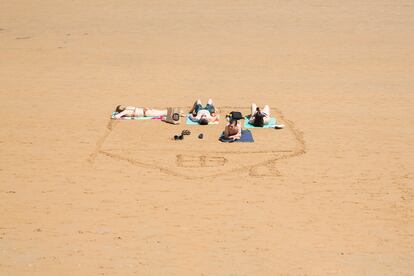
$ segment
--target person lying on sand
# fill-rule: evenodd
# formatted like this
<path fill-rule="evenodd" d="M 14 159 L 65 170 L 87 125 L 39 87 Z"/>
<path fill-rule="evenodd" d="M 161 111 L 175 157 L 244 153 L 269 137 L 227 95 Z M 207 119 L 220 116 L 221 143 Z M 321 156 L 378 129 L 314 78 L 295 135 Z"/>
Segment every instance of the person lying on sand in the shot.
<path fill-rule="evenodd" d="M 192 121 L 197 122 L 201 125 L 206 125 L 210 122 L 213 122 L 218 120 L 218 118 L 212 99 L 209 99 L 205 107 L 202 106 L 200 99 L 198 99 L 194 104 L 190 111 L 188 112 L 190 113 L 189 117 Z"/>
<path fill-rule="evenodd" d="M 160 109 L 162 110 L 148 108 L 144 107 L 124 106 L 118 105 L 115 110 L 117 113 L 114 117 L 115 119 L 119 119 L 122 117 L 151 117 L 166 116 L 167 114 L 167 109 Z"/>
<path fill-rule="evenodd" d="M 224 132 L 224 139 L 228 140 L 232 139 L 233 141 L 238 140 L 241 138 L 241 124 L 238 120 L 232 119 L 226 126 Z"/>
<path fill-rule="evenodd" d="M 258 127 L 263 127 L 263 126 L 268 124 L 270 119 L 270 109 L 268 105 L 266 105 L 261 109 L 254 103 L 252 103 L 251 108 L 251 115 L 249 121 L 250 124 L 255 126 Z"/>

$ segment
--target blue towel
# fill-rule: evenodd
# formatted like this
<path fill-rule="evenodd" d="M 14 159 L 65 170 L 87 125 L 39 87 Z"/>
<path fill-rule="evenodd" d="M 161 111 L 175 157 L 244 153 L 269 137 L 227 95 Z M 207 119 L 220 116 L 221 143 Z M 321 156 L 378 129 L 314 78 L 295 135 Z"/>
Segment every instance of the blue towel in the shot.
<path fill-rule="evenodd" d="M 224 139 L 224 131 L 222 134 L 219 139 L 222 142 L 254 142 L 254 140 L 252 134 L 250 130 L 242 130 L 241 133 L 241 139 L 233 141 L 234 140 L 230 140 Z"/>
<path fill-rule="evenodd" d="M 270 117 L 269 121 L 270 122 L 262 127 L 257 127 L 250 124 L 249 121 L 250 117 L 245 117 L 244 124 L 244 128 L 273 128 L 275 127 L 277 123 L 276 122 L 276 118 L 274 117 Z"/>
<path fill-rule="evenodd" d="M 199 123 L 197 122 L 192 121 L 189 117 L 189 113 L 186 117 L 186 124 L 189 125 L 199 125 Z M 219 121 L 214 121 L 216 122 L 209 122 L 209 125 L 215 124 L 219 124 Z"/>

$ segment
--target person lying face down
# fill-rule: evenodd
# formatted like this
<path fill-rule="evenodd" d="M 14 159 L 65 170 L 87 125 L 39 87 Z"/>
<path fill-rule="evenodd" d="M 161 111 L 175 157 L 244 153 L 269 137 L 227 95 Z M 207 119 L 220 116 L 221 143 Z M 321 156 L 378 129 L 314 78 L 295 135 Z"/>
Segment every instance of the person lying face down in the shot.
<path fill-rule="evenodd" d="M 232 119 L 226 126 L 224 132 L 224 139 L 228 140 L 230 139 L 235 140 L 239 140 L 241 137 L 241 123 L 237 121 L 239 120 Z"/>
<path fill-rule="evenodd" d="M 122 117 L 151 117 L 166 116 L 167 114 L 167 109 L 153 109 L 145 107 L 141 107 L 127 106 L 118 105 L 115 110 L 117 113 L 114 117 L 115 119 L 119 119 Z"/>
<path fill-rule="evenodd" d="M 270 107 L 267 105 L 264 106 L 263 109 L 261 109 L 254 103 L 252 103 L 251 108 L 251 115 L 249 121 L 250 124 L 255 126 L 258 127 L 263 127 L 263 126 L 268 124 L 270 119 Z"/>
<path fill-rule="evenodd" d="M 197 122 L 201 125 L 206 125 L 210 122 L 213 122 L 218 120 L 218 118 L 212 99 L 209 99 L 206 105 L 206 106 L 203 107 L 200 99 L 198 99 L 190 110 L 190 114 L 189 117 L 191 121 Z"/>

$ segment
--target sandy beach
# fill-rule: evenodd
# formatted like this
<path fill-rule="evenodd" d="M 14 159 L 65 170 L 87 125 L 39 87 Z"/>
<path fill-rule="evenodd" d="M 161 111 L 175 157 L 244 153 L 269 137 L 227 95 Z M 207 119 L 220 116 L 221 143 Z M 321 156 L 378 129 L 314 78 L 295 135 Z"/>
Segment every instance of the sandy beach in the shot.
<path fill-rule="evenodd" d="M 25 1 L 2 1 L 0 5 L 0 94 L 2 125 L 0 132 L 0 275 L 203 275 L 207 276 L 278 275 L 414 275 L 414 3 L 410 1 L 278 1 L 142 1 L 124 0 Z M 161 108 L 175 106 L 188 109 L 196 98 L 214 100 L 222 118 L 219 125 L 203 126 L 171 125 L 156 120 L 130 121 L 110 121 L 111 113 L 118 104 Z M 218 138 L 225 125 L 224 115 L 236 109 L 247 115 L 251 102 L 270 105 L 272 114 L 285 129 L 253 129 L 254 143 L 219 143 Z M 193 132 L 182 141 L 172 141 L 171 137 L 187 128 Z"/>

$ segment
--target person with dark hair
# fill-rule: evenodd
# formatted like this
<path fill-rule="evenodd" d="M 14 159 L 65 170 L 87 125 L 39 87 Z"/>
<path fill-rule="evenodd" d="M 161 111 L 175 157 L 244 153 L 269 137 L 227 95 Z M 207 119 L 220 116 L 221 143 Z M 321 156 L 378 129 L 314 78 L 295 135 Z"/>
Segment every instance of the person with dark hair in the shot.
<path fill-rule="evenodd" d="M 161 109 L 161 110 L 142 107 L 126 106 L 118 105 L 115 110 L 117 113 L 114 117 L 115 119 L 119 119 L 122 117 L 151 117 L 166 116 L 167 114 L 167 109 Z"/>
<path fill-rule="evenodd" d="M 238 120 L 232 119 L 226 126 L 224 132 L 224 139 L 229 140 L 234 140 L 232 141 L 239 140 L 241 137 L 241 124 Z"/>
<path fill-rule="evenodd" d="M 200 125 L 208 125 L 209 121 L 210 120 L 208 120 L 206 115 L 202 115 L 198 122 Z"/>
<path fill-rule="evenodd" d="M 216 110 L 213 103 L 212 99 L 209 99 L 205 107 L 203 107 L 200 100 L 198 99 L 190 110 L 189 113 L 190 113 L 189 117 L 191 121 L 197 122 L 201 125 L 208 125 L 209 122 L 213 122 L 218 121 L 218 117 L 216 113 Z"/>
<path fill-rule="evenodd" d="M 268 124 L 270 119 L 270 107 L 267 105 L 264 106 L 263 109 L 261 109 L 254 103 L 252 103 L 251 108 L 251 115 L 249 121 L 250 124 L 255 126 L 258 127 L 263 127 L 263 126 Z"/>

